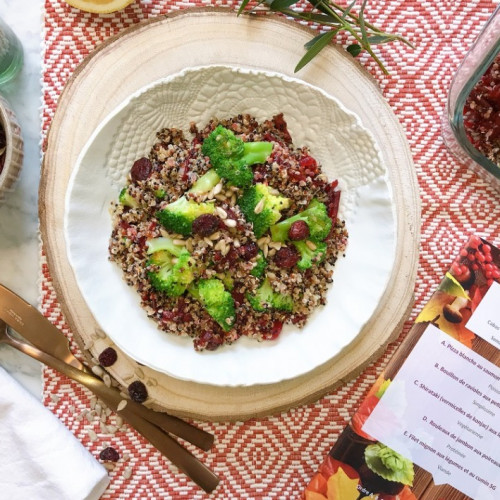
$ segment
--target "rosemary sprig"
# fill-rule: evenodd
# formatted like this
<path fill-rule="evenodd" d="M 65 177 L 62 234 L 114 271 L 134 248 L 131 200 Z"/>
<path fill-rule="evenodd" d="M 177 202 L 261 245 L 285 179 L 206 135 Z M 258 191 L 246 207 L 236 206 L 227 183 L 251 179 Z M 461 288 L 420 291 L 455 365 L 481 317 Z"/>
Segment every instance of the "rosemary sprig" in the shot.
<path fill-rule="evenodd" d="M 353 12 L 353 8 L 359 0 L 353 0 L 347 7 L 343 7 L 330 0 L 307 0 L 311 6 L 311 10 L 291 9 L 300 0 L 257 0 L 257 5 L 247 13 L 257 12 L 262 5 L 271 11 L 278 12 L 289 17 L 319 24 L 325 31 L 314 37 L 305 45 L 306 52 L 293 71 L 297 72 L 307 64 L 341 32 L 345 32 L 354 40 L 346 49 L 355 57 L 364 50 L 372 57 L 385 74 L 389 74 L 383 63 L 375 53 L 372 47 L 374 45 L 398 41 L 402 42 L 413 48 L 412 44 L 400 35 L 387 33 L 366 21 L 364 14 L 367 0 L 362 0 L 358 13 Z M 251 0 L 242 0 L 238 12 L 238 16 L 243 12 Z"/>

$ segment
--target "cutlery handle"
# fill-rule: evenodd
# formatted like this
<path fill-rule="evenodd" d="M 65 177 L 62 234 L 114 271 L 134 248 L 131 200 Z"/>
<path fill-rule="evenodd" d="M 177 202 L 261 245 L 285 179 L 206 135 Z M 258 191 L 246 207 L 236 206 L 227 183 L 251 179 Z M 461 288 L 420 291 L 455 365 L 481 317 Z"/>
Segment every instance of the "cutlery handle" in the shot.
<path fill-rule="evenodd" d="M 214 440 L 213 435 L 197 427 L 196 427 L 181 419 L 171 415 L 153 410 L 133 401 L 129 401 L 128 404 L 130 411 L 155 425 L 161 429 L 185 440 L 205 451 L 211 450 Z"/>
<path fill-rule="evenodd" d="M 214 473 L 174 439 L 153 424 L 143 419 L 133 411 L 127 410 L 129 400 L 124 409 L 118 411 L 118 405 L 124 400 L 116 390 L 107 386 L 101 380 L 33 347 L 12 337 L 7 336 L 4 341 L 13 347 L 33 358 L 57 370 L 86 387 L 99 397 L 107 402 L 110 408 L 116 412 L 142 435 L 174 464 L 204 490 L 208 493 L 214 490 L 219 483 L 219 479 Z"/>

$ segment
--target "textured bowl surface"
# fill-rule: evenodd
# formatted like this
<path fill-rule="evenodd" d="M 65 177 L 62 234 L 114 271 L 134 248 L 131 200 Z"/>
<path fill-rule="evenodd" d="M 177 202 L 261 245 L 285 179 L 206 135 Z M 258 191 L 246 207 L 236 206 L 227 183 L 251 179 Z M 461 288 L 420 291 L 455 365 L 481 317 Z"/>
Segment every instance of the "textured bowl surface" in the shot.
<path fill-rule="evenodd" d="M 21 135 L 21 130 L 15 115 L 6 99 L 0 95 L 0 122 L 6 134 L 6 143 L 5 160 L 2 171 L 0 173 L 0 201 L 4 199 L 5 193 L 11 190 L 19 175 L 22 166 L 23 158 L 23 141 Z"/>
<path fill-rule="evenodd" d="M 386 288 L 395 260 L 395 219 L 391 186 L 376 143 L 355 114 L 347 110 L 333 97 L 299 80 L 270 72 L 223 66 L 209 66 L 200 68 L 192 68 L 150 85 L 131 96 L 103 121 L 87 143 L 80 155 L 68 188 L 65 215 L 65 234 L 70 261 L 82 294 L 99 325 L 119 347 L 138 362 L 180 379 L 223 386 L 235 386 L 273 383 L 303 374 L 340 354 L 343 348 L 353 341 L 373 314 Z M 303 330 L 287 326 L 277 341 L 260 343 L 246 338 L 214 352 L 195 353 L 190 339 L 177 337 L 159 331 L 140 306 L 138 294 L 125 284 L 120 268 L 108 260 L 108 243 L 111 232 L 110 205 L 124 185 L 129 168 L 135 159 L 148 153 L 158 130 L 167 126 L 182 128 L 189 138 L 189 122 L 194 121 L 202 127 L 211 117 L 225 118 L 241 113 L 251 113 L 260 121 L 283 111 L 295 146 L 309 146 L 330 179 L 339 179 L 342 195 L 340 214 L 345 221 L 350 236 L 346 256 L 336 264 L 333 284 L 328 292 L 328 304 L 313 315 Z"/>

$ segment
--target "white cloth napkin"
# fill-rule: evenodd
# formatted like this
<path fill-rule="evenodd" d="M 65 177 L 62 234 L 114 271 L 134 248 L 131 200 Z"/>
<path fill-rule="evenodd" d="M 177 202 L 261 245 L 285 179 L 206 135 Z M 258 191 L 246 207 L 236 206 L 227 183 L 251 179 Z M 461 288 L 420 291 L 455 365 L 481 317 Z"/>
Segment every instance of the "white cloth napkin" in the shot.
<path fill-rule="evenodd" d="M 105 490 L 109 482 L 107 471 L 57 418 L 39 401 L 19 384 L 4 370 L 0 367 L 0 498 L 12 500 L 63 500 L 98 499 Z"/>

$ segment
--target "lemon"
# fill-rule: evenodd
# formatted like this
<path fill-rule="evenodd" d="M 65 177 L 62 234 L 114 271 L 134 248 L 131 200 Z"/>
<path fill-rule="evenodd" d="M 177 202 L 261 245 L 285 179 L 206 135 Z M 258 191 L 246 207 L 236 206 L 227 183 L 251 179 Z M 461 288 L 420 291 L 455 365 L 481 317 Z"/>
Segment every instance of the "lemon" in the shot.
<path fill-rule="evenodd" d="M 87 12 L 96 13 L 109 13 L 117 11 L 124 8 L 133 2 L 135 0 L 65 0 L 68 4 L 74 7 Z"/>

